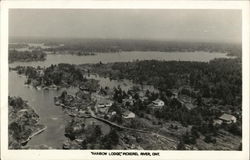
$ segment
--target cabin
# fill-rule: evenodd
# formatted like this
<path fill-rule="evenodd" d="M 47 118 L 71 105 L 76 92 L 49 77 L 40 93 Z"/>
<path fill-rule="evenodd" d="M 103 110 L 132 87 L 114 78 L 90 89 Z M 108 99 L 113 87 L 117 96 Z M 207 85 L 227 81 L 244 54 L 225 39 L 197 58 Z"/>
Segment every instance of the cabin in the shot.
<path fill-rule="evenodd" d="M 81 91 L 89 92 L 89 88 L 85 85 L 80 85 L 79 88 Z"/>
<path fill-rule="evenodd" d="M 223 115 L 218 118 L 223 121 L 223 122 L 227 124 L 236 123 L 237 120 L 235 116 L 229 114 L 225 114 L 225 112 Z"/>
<path fill-rule="evenodd" d="M 162 108 L 165 104 L 162 100 L 158 99 L 154 100 L 156 101 L 151 101 L 153 102 L 149 104 L 148 107 L 149 109 L 150 107 L 150 112 L 153 113 L 158 110 L 162 109 Z"/>
<path fill-rule="evenodd" d="M 97 107 L 101 108 L 104 107 L 111 107 L 113 105 L 113 101 L 106 99 L 102 99 L 97 102 Z"/>
<path fill-rule="evenodd" d="M 130 119 L 135 118 L 135 114 L 133 112 L 126 110 L 128 111 L 126 111 L 122 113 L 122 117 L 126 119 Z"/>
<path fill-rule="evenodd" d="M 166 104 L 162 101 L 163 100 L 157 99 L 153 101 L 152 102 L 153 106 L 158 107 L 162 107 Z"/>
<path fill-rule="evenodd" d="M 113 104 L 113 101 L 106 99 L 102 99 L 98 101 L 96 105 L 96 110 L 97 110 L 102 113 L 107 113 L 109 109 Z"/>

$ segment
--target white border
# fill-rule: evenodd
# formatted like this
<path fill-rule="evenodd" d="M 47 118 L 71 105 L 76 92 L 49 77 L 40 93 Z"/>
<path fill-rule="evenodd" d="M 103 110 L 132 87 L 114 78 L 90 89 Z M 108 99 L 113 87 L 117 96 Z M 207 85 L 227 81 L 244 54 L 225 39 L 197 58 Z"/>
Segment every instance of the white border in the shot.
<path fill-rule="evenodd" d="M 208 160 L 212 159 L 221 160 L 245 160 L 249 159 L 249 42 L 249 27 L 250 29 L 249 20 L 249 1 L 35 1 L 2 1 L 1 4 L 1 74 L 1 140 L 1 157 L 3 160 L 22 159 L 30 160 L 59 159 L 73 160 L 78 159 L 131 159 L 171 159 L 178 160 L 182 159 L 191 160 Z M 243 105 L 242 103 L 243 111 L 243 136 L 242 140 L 243 144 L 243 151 L 160 151 L 160 156 L 150 157 L 142 156 L 144 157 L 128 156 L 104 156 L 106 157 L 98 156 L 92 156 L 89 150 L 20 150 L 8 150 L 8 114 L 8 57 L 8 9 L 12 8 L 43 8 L 86 9 L 238 9 L 242 10 L 242 22 L 243 66 L 242 64 L 243 70 Z"/>

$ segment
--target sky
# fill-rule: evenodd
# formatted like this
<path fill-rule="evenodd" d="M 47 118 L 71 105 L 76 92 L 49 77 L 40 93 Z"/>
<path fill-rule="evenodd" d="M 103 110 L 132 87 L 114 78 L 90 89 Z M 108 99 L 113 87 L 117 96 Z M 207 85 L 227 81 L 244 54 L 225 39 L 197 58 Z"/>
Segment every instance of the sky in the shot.
<path fill-rule="evenodd" d="M 11 9 L 9 12 L 9 37 L 30 37 L 53 38 L 82 38 L 86 39 L 90 38 L 113 39 L 135 39 L 158 40 L 172 40 L 193 41 L 226 42 L 241 42 L 241 10 L 216 10 L 212 9 L 208 10 L 168 9 L 163 9 L 159 10 L 153 9 L 103 9 Z"/>

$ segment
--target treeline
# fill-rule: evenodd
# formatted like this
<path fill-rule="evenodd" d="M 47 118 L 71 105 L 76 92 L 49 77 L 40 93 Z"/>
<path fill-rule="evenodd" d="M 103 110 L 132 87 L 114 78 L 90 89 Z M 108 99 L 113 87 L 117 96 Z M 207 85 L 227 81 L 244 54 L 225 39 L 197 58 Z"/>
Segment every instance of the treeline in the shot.
<path fill-rule="evenodd" d="M 73 41 L 65 43 L 65 45 L 56 49 L 61 50 L 82 50 L 92 52 L 108 52 L 131 51 L 149 51 L 172 52 L 192 52 L 197 51 L 218 52 L 229 53 L 229 55 L 240 56 L 241 54 L 241 46 L 236 44 L 209 43 L 191 42 L 183 42 L 161 41 L 139 40 L 82 40 L 74 41 Z"/>
<path fill-rule="evenodd" d="M 16 62 L 14 61 L 23 62 L 38 61 L 42 61 L 46 60 L 46 56 L 47 56 L 44 52 L 38 51 L 34 51 L 30 52 L 28 51 L 24 51 L 10 50 L 9 53 L 9 63 Z"/>
<path fill-rule="evenodd" d="M 200 42 L 170 41 L 150 40 L 146 40 L 124 39 L 39 39 L 25 39 L 26 42 L 31 42 L 44 43 L 47 45 L 54 45 L 63 44 L 65 45 L 57 48 L 50 48 L 46 50 L 53 51 L 57 51 L 72 50 L 88 52 L 108 52 L 131 51 L 150 51 L 171 52 L 190 52 L 197 51 L 218 52 L 222 52 L 227 53 L 234 56 L 241 56 L 242 49 L 241 48 L 241 44 L 226 43 Z M 23 42 L 23 39 L 15 39 L 14 42 Z"/>

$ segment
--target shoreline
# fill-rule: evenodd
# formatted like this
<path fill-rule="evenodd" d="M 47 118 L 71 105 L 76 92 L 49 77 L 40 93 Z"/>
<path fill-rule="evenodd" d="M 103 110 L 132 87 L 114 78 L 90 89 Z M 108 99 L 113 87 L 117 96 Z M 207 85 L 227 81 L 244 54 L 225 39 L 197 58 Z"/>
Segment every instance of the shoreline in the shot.
<path fill-rule="evenodd" d="M 24 144 L 25 145 L 35 136 L 43 132 L 47 129 L 47 126 L 44 126 L 43 128 L 35 132 L 26 139 L 25 141 L 21 142 L 22 146 Z"/>

